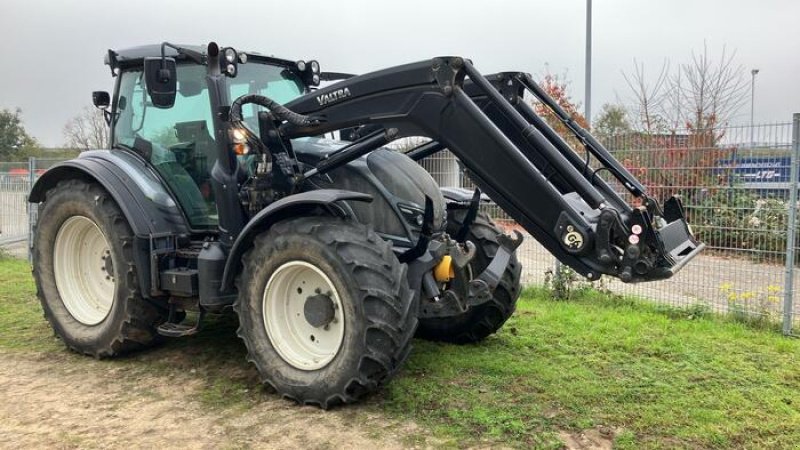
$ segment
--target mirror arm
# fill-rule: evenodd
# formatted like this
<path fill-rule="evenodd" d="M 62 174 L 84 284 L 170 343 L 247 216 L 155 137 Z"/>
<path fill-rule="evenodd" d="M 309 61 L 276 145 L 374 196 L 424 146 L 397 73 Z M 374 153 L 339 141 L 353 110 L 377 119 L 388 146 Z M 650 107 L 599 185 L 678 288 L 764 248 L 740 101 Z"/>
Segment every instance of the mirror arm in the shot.
<path fill-rule="evenodd" d="M 165 68 L 165 63 L 166 57 L 165 52 L 165 48 L 168 47 L 175 49 L 179 55 L 182 55 L 190 59 L 194 62 L 198 64 L 203 64 L 205 63 L 203 54 L 196 51 L 181 47 L 165 41 L 161 45 L 162 70 Z"/>
<path fill-rule="evenodd" d="M 164 41 L 161 45 L 161 68 L 158 75 L 160 80 L 165 83 L 169 81 L 170 77 L 169 71 L 166 68 L 166 58 L 165 51 L 166 45 L 176 50 L 180 54 L 181 49 L 179 47 L 172 44 L 168 42 Z"/>

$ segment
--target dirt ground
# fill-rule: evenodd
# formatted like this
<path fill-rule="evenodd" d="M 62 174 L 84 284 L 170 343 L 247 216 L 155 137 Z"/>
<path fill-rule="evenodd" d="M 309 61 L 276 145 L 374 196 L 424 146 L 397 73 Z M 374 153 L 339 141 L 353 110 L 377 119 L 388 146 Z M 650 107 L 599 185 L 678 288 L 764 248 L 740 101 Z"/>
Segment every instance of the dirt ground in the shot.
<path fill-rule="evenodd" d="M 377 449 L 437 448 L 444 442 L 429 435 L 427 430 L 412 422 L 389 418 L 367 406 L 358 405 L 326 411 L 313 407 L 302 407 L 274 396 L 262 395 L 252 407 L 208 408 L 196 399 L 204 383 L 190 372 L 185 376 L 133 373 L 127 368 L 70 354 L 22 354 L 0 352 L 0 449 L 36 448 L 181 448 L 204 449 L 230 448 Z M 571 450 L 611 450 L 616 430 L 599 427 L 578 432 L 559 432 L 565 448 Z M 453 441 L 445 443 L 447 447 L 461 446 Z"/>
<path fill-rule="evenodd" d="M 203 384 L 197 377 L 138 374 L 134 376 L 125 367 L 87 358 L 82 359 L 69 354 L 36 356 L 0 352 L 0 448 L 297 448 L 312 449 L 335 448 L 402 448 L 436 446 L 424 438 L 426 432 L 413 423 L 388 419 L 363 407 L 348 407 L 326 412 L 314 407 L 301 407 L 273 396 L 261 395 L 262 400 L 248 408 L 208 408 L 196 399 Z"/>

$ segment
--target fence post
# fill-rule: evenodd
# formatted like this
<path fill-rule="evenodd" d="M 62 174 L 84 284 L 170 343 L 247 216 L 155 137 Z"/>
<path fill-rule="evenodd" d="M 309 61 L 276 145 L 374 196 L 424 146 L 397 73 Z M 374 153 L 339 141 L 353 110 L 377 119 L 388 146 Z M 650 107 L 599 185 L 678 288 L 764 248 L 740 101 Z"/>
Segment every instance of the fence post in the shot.
<path fill-rule="evenodd" d="M 788 219 L 786 249 L 785 278 L 784 291 L 783 332 L 786 336 L 792 333 L 793 317 L 793 290 L 796 234 L 797 224 L 797 211 L 798 189 L 800 186 L 798 164 L 800 164 L 800 113 L 793 114 L 792 129 L 792 148 L 790 178 L 790 196 L 788 208 L 789 215 Z"/>
<path fill-rule="evenodd" d="M 25 198 L 26 199 L 28 215 L 28 226 L 27 252 L 28 261 L 32 263 L 32 254 L 31 250 L 33 245 L 33 237 L 34 209 L 30 202 L 28 202 L 28 197 L 36 179 L 35 169 L 36 169 L 36 157 L 28 157 L 28 191 Z"/>

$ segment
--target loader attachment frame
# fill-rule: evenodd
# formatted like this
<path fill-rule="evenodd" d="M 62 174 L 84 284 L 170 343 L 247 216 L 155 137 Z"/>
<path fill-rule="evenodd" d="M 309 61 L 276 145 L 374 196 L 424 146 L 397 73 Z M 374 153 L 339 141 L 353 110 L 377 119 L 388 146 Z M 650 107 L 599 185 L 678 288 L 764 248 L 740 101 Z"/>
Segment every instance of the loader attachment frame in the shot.
<path fill-rule="evenodd" d="M 408 136 L 427 136 L 435 141 L 413 152 L 412 156 L 428 156 L 446 147 L 459 159 L 472 181 L 561 261 L 592 281 L 604 273 L 628 282 L 661 279 L 671 276 L 704 248 L 691 234 L 678 199 L 669 200 L 671 214 L 664 215 L 656 201 L 648 197 L 644 187 L 587 132 L 582 129 L 525 74 L 509 73 L 483 77 L 468 60 L 458 57 L 439 57 L 349 78 L 289 102 L 285 106 L 293 112 L 313 117 L 313 124 L 282 123 L 279 128 L 281 136 L 289 139 L 365 125 L 378 124 L 391 131 L 393 139 Z M 527 90 L 551 108 L 600 164 L 602 169 L 607 170 L 634 196 L 642 199 L 644 206 L 632 207 L 605 182 L 596 176 L 598 171 L 571 149 L 521 98 L 522 90 Z M 312 171 L 315 176 L 347 163 L 364 153 L 355 151 Z M 261 121 L 274 120 L 269 114 L 262 114 Z"/>

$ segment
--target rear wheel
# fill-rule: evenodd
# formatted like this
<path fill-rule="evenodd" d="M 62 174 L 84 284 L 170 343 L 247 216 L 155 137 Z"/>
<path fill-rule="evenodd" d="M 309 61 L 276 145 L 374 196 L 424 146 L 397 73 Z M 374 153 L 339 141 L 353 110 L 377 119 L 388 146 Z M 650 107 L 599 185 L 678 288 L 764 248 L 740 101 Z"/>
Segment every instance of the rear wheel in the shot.
<path fill-rule="evenodd" d="M 133 234 L 119 207 L 106 191 L 98 185 L 78 180 L 66 180 L 47 192 L 45 200 L 40 206 L 33 251 L 33 264 L 38 296 L 41 302 L 45 316 L 58 336 L 73 350 L 97 357 L 106 357 L 151 345 L 159 339 L 155 327 L 166 319 L 166 311 L 141 298 L 133 255 Z"/>
<path fill-rule="evenodd" d="M 244 268 L 237 282 L 239 294 L 235 307 L 240 320 L 239 335 L 247 346 L 249 359 L 255 364 L 264 382 L 270 385 L 283 396 L 302 403 L 319 405 L 324 408 L 353 401 L 374 390 L 396 372 L 409 353 L 417 322 L 413 293 L 408 286 L 405 265 L 400 264 L 388 244 L 363 225 L 330 217 L 307 217 L 278 222 L 267 232 L 257 237 L 252 248 L 244 257 Z"/>
<path fill-rule="evenodd" d="M 521 265 L 517 259 L 516 254 L 512 254 L 511 258 L 491 299 L 485 303 L 470 309 L 464 313 L 453 317 L 421 319 L 417 335 L 425 339 L 462 344 L 480 341 L 499 330 L 515 310 L 517 300 L 520 293 L 520 283 Z M 476 245 L 476 255 L 464 271 L 457 272 L 452 288 L 458 291 L 465 291 L 470 278 L 480 275 L 494 257 L 499 247 L 497 236 L 502 232 L 485 213 L 478 213 L 466 238 Z M 449 209 L 448 214 L 447 233 L 454 237 L 461 227 L 467 214 L 468 209 Z"/>

